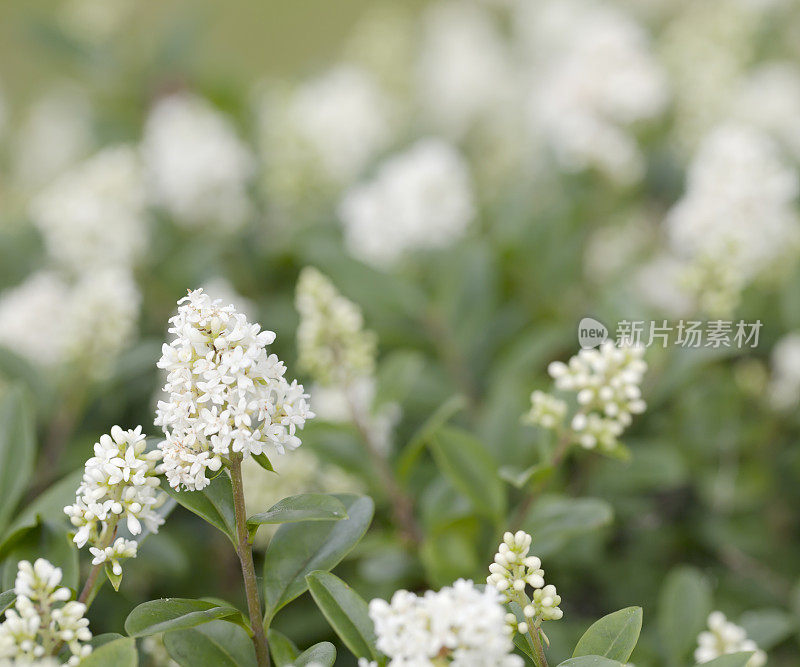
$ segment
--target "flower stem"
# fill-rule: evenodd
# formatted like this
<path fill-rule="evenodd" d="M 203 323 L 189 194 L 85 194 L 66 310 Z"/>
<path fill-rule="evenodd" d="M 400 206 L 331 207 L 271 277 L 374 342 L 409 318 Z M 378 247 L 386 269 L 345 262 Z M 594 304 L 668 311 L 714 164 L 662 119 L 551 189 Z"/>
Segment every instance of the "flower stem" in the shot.
<path fill-rule="evenodd" d="M 352 396 L 352 391 L 349 384 L 345 384 L 344 392 L 353 423 L 360 435 L 370 458 L 380 478 L 381 483 L 389 497 L 394 518 L 403 531 L 405 537 L 414 544 L 419 544 L 422 539 L 421 532 L 414 516 L 413 502 L 400 486 L 393 472 L 386 459 L 374 442 L 373 438 L 361 412 Z"/>
<path fill-rule="evenodd" d="M 103 579 L 98 580 L 99 575 L 104 568 L 106 564 L 101 562 L 92 566 L 91 570 L 77 601 L 86 605 L 87 611 L 94 598 L 99 591 L 104 581 Z M 112 543 L 116 535 L 116 529 L 117 519 L 110 521 L 107 530 L 107 537 L 103 542 L 99 548 L 104 549 Z"/>
<path fill-rule="evenodd" d="M 548 667 L 548 663 L 546 657 L 541 639 L 540 629 L 536 625 L 531 629 L 528 632 L 534 647 L 535 653 L 535 658 L 537 663 L 537 667 Z"/>
<path fill-rule="evenodd" d="M 238 542 L 236 548 L 240 562 L 244 581 L 250 624 L 253 634 L 252 638 L 256 652 L 257 664 L 261 667 L 269 667 L 270 663 L 269 652 L 262 618 L 260 602 L 252 554 L 252 545 L 249 539 L 246 523 L 247 519 L 241 471 L 243 454 L 232 454 L 230 462 L 230 469 L 233 492 L 237 538 Z"/>

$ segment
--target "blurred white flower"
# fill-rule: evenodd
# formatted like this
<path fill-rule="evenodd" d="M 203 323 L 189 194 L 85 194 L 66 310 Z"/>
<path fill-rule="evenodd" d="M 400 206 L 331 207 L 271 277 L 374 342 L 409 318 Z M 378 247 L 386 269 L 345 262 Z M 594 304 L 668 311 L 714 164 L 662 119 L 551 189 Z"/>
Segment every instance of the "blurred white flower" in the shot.
<path fill-rule="evenodd" d="M 752 71 L 742 83 L 735 101 L 731 106 L 731 111 L 736 117 L 771 133 L 773 137 L 790 151 L 795 160 L 800 160 L 800 70 L 795 63 L 787 62 L 772 62 L 761 65 Z"/>
<path fill-rule="evenodd" d="M 793 333 L 785 336 L 776 343 L 772 351 L 771 360 L 772 374 L 768 389 L 769 402 L 778 410 L 789 410 L 795 408 L 800 402 L 800 333 Z"/>
<path fill-rule="evenodd" d="M 418 91 L 419 103 L 438 131 L 460 138 L 479 121 L 502 124 L 511 109 L 518 109 L 516 97 L 519 84 L 509 48 L 488 10 L 476 4 L 463 0 L 446 0 L 428 7 L 423 17 L 422 40 L 417 66 Z"/>
<path fill-rule="evenodd" d="M 275 473 L 264 470 L 255 460 L 249 458 L 244 461 L 242 467 L 242 475 L 246 505 L 253 512 L 265 511 L 288 496 L 307 493 L 363 493 L 363 485 L 354 477 L 336 465 L 321 461 L 315 454 L 304 447 L 293 452 L 291 456 L 272 457 L 271 461 Z M 278 526 L 263 525 L 255 536 L 254 544 L 256 548 L 264 549 Z"/>
<path fill-rule="evenodd" d="M 169 398 L 158 402 L 155 424 L 163 427 L 166 438 L 159 446 L 164 454 L 163 468 L 171 487 L 192 490 L 202 489 L 210 483 L 205 470 L 218 471 L 222 465 L 222 458 L 234 453 L 261 454 L 267 449 L 282 454 L 301 445 L 297 432 L 312 417 L 302 385 L 294 381 L 290 384 L 284 376 L 286 368 L 276 355 L 267 353 L 267 346 L 275 340 L 275 334 L 247 321 L 246 317 L 231 306 L 223 306 L 199 289 L 180 300 L 177 314 L 170 319 L 169 333 L 174 335 L 173 341 L 163 345 L 158 367 L 169 371 L 164 391 Z"/>
<path fill-rule="evenodd" d="M 340 293 L 326 276 L 313 267 L 306 267 L 301 272 L 297 283 L 295 303 L 301 319 L 297 331 L 298 365 L 321 384 L 348 382 L 359 376 L 370 376 L 374 370 L 377 340 L 374 333 L 364 329 L 363 316 L 359 307 Z"/>
<path fill-rule="evenodd" d="M 635 294 L 646 303 L 657 309 L 659 313 L 672 316 L 681 316 L 693 313 L 695 306 L 695 301 L 685 281 L 686 269 L 686 263 L 667 251 L 657 254 L 646 262 L 635 271 L 631 285 Z"/>
<path fill-rule="evenodd" d="M 94 455 L 87 460 L 82 481 L 77 490 L 75 503 L 63 509 L 76 529 L 73 540 L 80 549 L 88 543 L 96 564 L 107 561 L 111 563 L 115 574 L 121 575 L 120 558 L 136 557 L 136 542 L 120 538 L 111 543 L 120 522 L 124 521 L 131 535 L 140 535 L 143 522 L 150 532 L 157 532 L 164 519 L 156 512 L 167 496 L 159 490 L 159 479 L 157 475 L 157 463 L 162 458 L 159 450 L 146 451 L 146 442 L 141 427 L 126 431 L 115 425 L 109 434 L 104 434 L 94 446 Z"/>
<path fill-rule="evenodd" d="M 16 133 L 12 148 L 13 172 L 22 187 L 29 189 L 43 186 L 87 154 L 92 144 L 92 111 L 85 91 L 75 85 L 61 84 L 46 91 L 28 110 L 22 125 Z"/>
<path fill-rule="evenodd" d="M 655 118 L 665 109 L 668 96 L 665 75 L 651 54 L 648 35 L 635 20 L 618 8 L 593 0 L 553 0 L 543 3 L 519 2 L 518 23 L 523 44 L 529 50 L 532 85 L 529 107 L 533 132 L 551 146 L 561 167 L 572 172 L 595 168 L 624 185 L 638 180 L 644 173 L 644 159 L 629 128 L 635 122 Z"/>
<path fill-rule="evenodd" d="M 783 161 L 777 144 L 762 131 L 744 124 L 728 123 L 718 127 L 705 138 L 691 164 L 684 196 L 670 211 L 665 221 L 671 248 L 679 258 L 690 263 L 688 278 L 706 306 L 712 312 L 729 312 L 735 305 L 742 287 L 781 261 L 795 256 L 800 240 L 800 228 L 795 208 L 799 184 L 797 172 Z M 716 284 L 724 285 L 726 298 L 704 295 Z"/>
<path fill-rule="evenodd" d="M 745 630 L 741 627 L 727 620 L 726 616 L 721 611 L 713 611 L 708 618 L 708 624 L 709 630 L 701 633 L 698 637 L 698 646 L 694 654 L 695 661 L 700 664 L 708 662 L 724 655 L 741 652 L 754 652 L 745 667 L 761 667 L 766 664 L 767 657 L 764 651 L 759 650 L 755 642 L 747 638 Z"/>
<path fill-rule="evenodd" d="M 130 265 L 144 252 L 147 238 L 144 189 L 139 157 L 136 150 L 129 146 L 115 146 L 104 150 L 66 172 L 33 199 L 30 206 L 30 217 L 42 234 L 49 254 L 56 262 L 74 272 L 79 273 L 104 265 Z"/>
<path fill-rule="evenodd" d="M 16 598 L 13 606 L 6 610 L 5 619 L 0 625 L 0 660 L 14 660 L 16 665 L 52 665 L 50 657 L 57 646 L 65 645 L 70 655 L 67 664 L 74 666 L 91 653 L 89 622 L 84 616 L 86 609 L 84 604 L 70 600 L 72 593 L 67 587 L 58 587 L 62 580 L 62 570 L 41 557 L 32 564 L 25 560 L 19 562 L 14 591 Z"/>
<path fill-rule="evenodd" d="M 203 98 L 187 93 L 179 93 L 160 99 L 150 112 L 145 127 L 142 148 L 153 200 L 165 209 L 179 225 L 190 227 L 206 224 L 231 229 L 243 223 L 251 209 L 247 193 L 248 182 L 254 170 L 254 161 L 250 152 L 237 136 L 234 128 L 228 119 Z"/>
<path fill-rule="evenodd" d="M 539 425 L 547 429 L 556 429 L 560 427 L 567 412 L 568 407 L 565 402 L 537 389 L 531 395 L 531 410 L 523 417 L 527 423 Z"/>
<path fill-rule="evenodd" d="M 0 294 L 0 343 L 38 366 L 49 368 L 71 365 L 91 377 L 98 378 L 105 376 L 118 356 L 132 340 L 136 329 L 140 302 L 140 294 L 129 272 L 109 267 L 82 275 L 74 285 L 55 272 L 41 271 L 30 275 L 23 283 Z"/>
<path fill-rule="evenodd" d="M 59 19 L 62 26 L 69 34 L 82 41 L 92 44 L 97 44 L 109 39 L 121 30 L 136 6 L 135 0 L 67 0 L 59 5 Z"/>
<path fill-rule="evenodd" d="M 351 253 L 356 257 L 378 268 L 385 269 L 395 263 L 406 253 L 420 249 L 445 247 L 463 235 L 475 215 L 475 206 L 469 172 L 462 158 L 449 144 L 437 139 L 426 139 L 418 142 L 402 154 L 393 157 L 382 164 L 373 180 L 355 187 L 345 195 L 339 208 L 339 215 L 344 225 L 345 240 Z"/>
<path fill-rule="evenodd" d="M 400 667 L 412 665 L 423 667 L 445 664 L 463 667 L 470 665 L 491 665 L 495 667 L 522 667 L 524 663 L 521 657 L 513 654 L 514 646 L 509 628 L 505 621 L 505 613 L 500 596 L 494 588 L 488 587 L 481 591 L 470 581 L 460 579 L 451 586 L 419 596 L 405 590 L 397 591 L 388 603 L 381 599 L 373 599 L 369 605 L 369 614 L 375 626 L 378 649 L 390 658 L 389 667 Z"/>

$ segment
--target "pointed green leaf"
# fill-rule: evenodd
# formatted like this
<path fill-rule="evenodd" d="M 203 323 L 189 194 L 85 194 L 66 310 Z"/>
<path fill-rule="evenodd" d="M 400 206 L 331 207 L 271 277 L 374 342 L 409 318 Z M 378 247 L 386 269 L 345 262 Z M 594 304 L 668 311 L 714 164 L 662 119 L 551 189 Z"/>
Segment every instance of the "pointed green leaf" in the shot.
<path fill-rule="evenodd" d="M 687 665 L 689 655 L 695 646 L 698 635 L 705 627 L 712 603 L 711 590 L 707 580 L 699 571 L 690 567 L 680 567 L 672 570 L 667 576 L 659 596 L 657 624 L 660 635 L 670 665 Z"/>
<path fill-rule="evenodd" d="M 13 590 L 8 590 L 0 594 L 0 615 L 7 609 L 15 603 L 16 597 L 15 591 Z"/>
<path fill-rule="evenodd" d="M 268 524 L 293 523 L 303 521 L 340 520 L 347 517 L 347 513 L 343 504 L 336 496 L 328 494 L 301 494 L 285 498 L 266 511 L 249 517 L 247 521 L 247 526 L 251 535 L 255 533 L 260 525 Z"/>
<path fill-rule="evenodd" d="M 125 622 L 125 630 L 130 637 L 141 637 L 176 630 L 194 627 L 216 619 L 230 618 L 235 622 L 241 619 L 241 612 L 233 607 L 202 600 L 177 598 L 168 598 L 145 602 L 134 608 L 128 616 Z"/>
<path fill-rule="evenodd" d="M 623 664 L 618 661 L 600 656 L 582 656 L 571 658 L 563 662 L 559 663 L 558 667 L 623 667 Z"/>
<path fill-rule="evenodd" d="M 321 642 L 311 647 L 299 655 L 294 663 L 294 667 L 305 667 L 309 665 L 322 665 L 322 667 L 332 667 L 336 658 L 336 650 L 333 644 L 329 642 Z"/>
<path fill-rule="evenodd" d="M 505 512 L 506 506 L 505 486 L 499 476 L 496 463 L 482 443 L 469 432 L 451 427 L 442 427 L 435 432 L 430 440 L 431 449 L 438 466 L 456 488 L 465 496 L 470 499 L 476 511 L 494 518 L 502 516 Z"/>
<path fill-rule="evenodd" d="M 107 577 L 115 591 L 118 592 L 121 584 L 122 578 L 122 574 L 117 575 L 113 571 L 111 563 L 106 563 L 104 569 Z"/>
<path fill-rule="evenodd" d="M 138 655 L 136 649 L 135 639 L 130 638 L 121 638 L 107 643 L 94 650 L 85 658 L 80 661 L 80 667 L 108 667 L 112 665 L 115 667 L 137 667 L 138 663 Z"/>
<path fill-rule="evenodd" d="M 264 469 L 271 472 L 276 472 L 268 457 L 263 453 L 256 455 L 252 455 L 252 458 Z"/>
<path fill-rule="evenodd" d="M 376 647 L 376 637 L 373 624 L 368 614 L 368 605 L 347 583 L 329 572 L 314 571 L 306 577 L 311 595 L 331 626 L 347 647 L 358 658 L 367 658 L 378 661 L 380 655 Z"/>
<path fill-rule="evenodd" d="M 35 430 L 34 415 L 23 389 L 19 387 L 14 387 L 5 393 L 0 402 L 0 499 L 0 533 L 7 526 L 12 514 L 28 485 L 33 472 L 35 451 Z"/>
<path fill-rule="evenodd" d="M 299 654 L 299 651 L 294 643 L 282 633 L 271 628 L 268 633 L 268 642 L 271 654 L 276 667 L 292 667 Z"/>
<path fill-rule="evenodd" d="M 544 496 L 536 502 L 522 523 L 522 528 L 533 536 L 537 556 L 544 557 L 551 555 L 566 547 L 571 540 L 601 528 L 610 524 L 613 518 L 613 509 L 606 501 L 595 498 L 574 498 L 555 496 Z"/>
<path fill-rule="evenodd" d="M 226 471 L 224 469 L 208 486 L 199 491 L 178 491 L 169 486 L 166 481 L 162 482 L 161 488 L 176 500 L 179 504 L 202 518 L 226 534 L 233 544 L 236 544 L 235 514 L 231 481 Z"/>
<path fill-rule="evenodd" d="M 349 518 L 337 521 L 314 521 L 285 524 L 280 527 L 271 541 L 265 555 L 263 584 L 266 613 L 265 618 L 268 622 L 280 608 L 303 593 L 307 588 L 306 575 L 315 570 L 330 570 L 344 558 L 367 531 L 374 512 L 374 504 L 370 497 L 350 495 L 337 495 L 344 506 Z"/>
<path fill-rule="evenodd" d="M 739 623 L 745 630 L 749 639 L 753 640 L 760 649 L 768 651 L 782 642 L 797 628 L 798 623 L 792 616 L 780 609 L 774 608 L 765 608 L 746 612 L 741 616 Z"/>
<path fill-rule="evenodd" d="M 257 663 L 252 640 L 242 628 L 231 623 L 217 620 L 196 627 L 167 632 L 164 636 L 164 644 L 171 658 L 183 667 L 256 667 Z"/>
<path fill-rule="evenodd" d="M 641 607 L 629 607 L 603 617 L 591 625 L 578 642 L 573 653 L 573 657 L 596 655 L 623 662 L 627 662 L 636 646 L 642 626 L 643 613 Z"/>

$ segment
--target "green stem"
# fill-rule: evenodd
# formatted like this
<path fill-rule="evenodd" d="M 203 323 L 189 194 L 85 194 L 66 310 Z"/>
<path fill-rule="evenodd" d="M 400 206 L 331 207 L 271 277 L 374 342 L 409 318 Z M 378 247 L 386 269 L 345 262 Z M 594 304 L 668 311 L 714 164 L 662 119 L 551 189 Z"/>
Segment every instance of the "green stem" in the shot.
<path fill-rule="evenodd" d="M 243 454 L 235 454 L 231 456 L 230 469 L 234 500 L 235 517 L 237 533 L 237 544 L 236 549 L 240 562 L 244 581 L 250 624 L 253 634 L 252 639 L 255 649 L 258 667 L 269 667 L 270 663 L 269 653 L 261 611 L 260 601 L 252 554 L 252 548 L 246 524 L 247 519 L 241 471 Z"/>
<path fill-rule="evenodd" d="M 98 577 L 105 566 L 105 563 L 99 563 L 92 566 L 91 570 L 77 601 L 86 605 L 87 611 L 105 580 Z M 119 519 L 114 519 L 108 524 L 107 531 L 107 536 L 99 548 L 104 549 L 112 544 L 116 534 L 116 526 Z"/>
<path fill-rule="evenodd" d="M 529 628 L 528 633 L 533 644 L 534 648 L 535 662 L 536 660 L 537 667 L 548 667 L 548 664 L 541 639 L 540 629 L 537 625 L 532 628 Z"/>

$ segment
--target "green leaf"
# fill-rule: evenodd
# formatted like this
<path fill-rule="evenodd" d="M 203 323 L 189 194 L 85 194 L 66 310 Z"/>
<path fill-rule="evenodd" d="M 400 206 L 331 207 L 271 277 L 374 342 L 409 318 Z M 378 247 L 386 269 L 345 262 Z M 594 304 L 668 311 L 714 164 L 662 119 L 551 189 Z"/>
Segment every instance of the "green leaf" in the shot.
<path fill-rule="evenodd" d="M 311 647 L 298 656 L 294 663 L 294 667 L 304 667 L 312 664 L 316 665 L 318 664 L 324 667 L 332 667 L 336 658 L 336 650 L 333 644 L 329 642 L 320 642 Z"/>
<path fill-rule="evenodd" d="M 77 489 L 81 481 L 84 472 L 82 468 L 70 473 L 57 482 L 31 502 L 25 508 L 11 523 L 0 546 L 0 560 L 32 530 L 44 520 L 52 521 L 53 517 L 63 517 L 63 526 L 69 525 L 66 517 L 63 513 L 63 508 L 74 501 Z"/>
<path fill-rule="evenodd" d="M 697 667 L 745 667 L 752 656 L 754 652 L 738 652 L 740 653 L 728 654 L 707 662 L 694 666 Z"/>
<path fill-rule="evenodd" d="M 610 524 L 613 518 L 613 510 L 607 502 L 596 498 L 573 498 L 554 496 L 544 496 L 537 501 L 522 523 L 522 528 L 533 536 L 534 546 L 537 556 L 546 557 L 555 553 L 567 546 L 570 540 Z"/>
<path fill-rule="evenodd" d="M 274 468 L 267 456 L 263 453 L 256 455 L 252 455 L 252 458 L 264 469 L 271 472 L 275 472 Z"/>
<path fill-rule="evenodd" d="M 285 524 L 280 527 L 272 539 L 265 555 L 264 578 L 265 620 L 270 621 L 277 611 L 307 589 L 306 575 L 315 570 L 329 570 L 339 563 L 363 536 L 370 524 L 374 510 L 374 504 L 370 497 L 349 495 L 338 495 L 346 510 L 349 518 L 337 521 L 319 521 Z"/>
<path fill-rule="evenodd" d="M 773 608 L 746 611 L 740 618 L 739 623 L 745 630 L 749 639 L 753 640 L 761 650 L 768 651 L 782 642 L 796 629 L 797 623 L 792 617 L 781 609 Z"/>
<path fill-rule="evenodd" d="M 291 640 L 282 633 L 271 628 L 268 633 L 268 642 L 271 654 L 275 663 L 276 667 L 292 667 L 299 653 L 298 649 Z"/>
<path fill-rule="evenodd" d="M 176 630 L 194 627 L 214 620 L 235 617 L 241 618 L 241 613 L 233 607 L 202 600 L 178 598 L 168 598 L 145 602 L 134 608 L 128 616 L 125 622 L 125 630 L 130 637 L 141 637 Z"/>
<path fill-rule="evenodd" d="M 89 643 L 94 649 L 96 649 L 118 639 L 124 639 L 124 636 L 118 633 L 112 632 L 96 635 L 93 636 Z"/>
<path fill-rule="evenodd" d="M 208 486 L 199 491 L 178 491 L 169 486 L 165 479 L 162 483 L 161 488 L 176 500 L 179 504 L 205 520 L 227 535 L 235 546 L 237 540 L 236 535 L 234 502 L 231 482 L 227 472 L 223 470 Z"/>
<path fill-rule="evenodd" d="M 23 389 L 15 386 L 4 395 L 0 404 L 0 499 L 0 532 L 6 527 L 14 510 L 28 485 L 33 472 L 35 451 L 35 425 L 33 413 Z"/>
<path fill-rule="evenodd" d="M 551 477 L 555 470 L 552 466 L 544 464 L 538 464 L 522 470 L 509 466 L 504 466 L 499 469 L 498 473 L 501 478 L 516 488 L 521 489 L 527 486 L 535 486 L 545 481 Z"/>
<path fill-rule="evenodd" d="M 643 613 L 641 607 L 628 607 L 605 616 L 594 623 L 589 628 L 579 640 L 573 653 L 573 657 L 594 655 L 608 658 L 622 662 L 627 662 L 636 646 L 641 631 Z"/>
<path fill-rule="evenodd" d="M 332 494 L 301 494 L 285 498 L 266 511 L 252 516 L 247 519 L 247 527 L 252 536 L 261 524 L 268 524 L 293 523 L 303 521 L 341 520 L 347 517 L 346 509 L 340 500 Z"/>
<path fill-rule="evenodd" d="M 659 598 L 657 623 L 661 641 L 670 664 L 675 665 L 685 665 L 689 654 L 695 645 L 698 634 L 704 629 L 712 604 L 711 590 L 708 581 L 699 571 L 690 567 L 677 567 L 669 573 L 662 587 Z"/>
<path fill-rule="evenodd" d="M 15 591 L 13 590 L 8 590 L 0 594 L 0 615 L 7 609 L 15 603 L 16 597 Z"/>
<path fill-rule="evenodd" d="M 164 644 L 171 658 L 183 667 L 255 667 L 257 663 L 253 643 L 247 633 L 240 627 L 231 623 L 217 620 L 209 622 L 201 626 L 168 632 L 164 636 Z"/>
<path fill-rule="evenodd" d="M 121 584 L 122 578 L 122 574 L 117 575 L 113 572 L 112 565 L 107 562 L 104 569 L 107 577 L 115 591 L 118 592 Z"/>
<path fill-rule="evenodd" d="M 121 638 L 109 642 L 95 649 L 85 658 L 80 661 L 80 667 L 108 667 L 112 665 L 115 667 L 137 667 L 138 663 L 138 658 L 135 640 L 131 638 Z"/>
<path fill-rule="evenodd" d="M 373 624 L 368 614 L 368 605 L 347 583 L 329 572 L 316 571 L 311 573 L 306 577 L 311 595 L 331 626 L 347 647 L 358 658 L 367 658 L 378 660 L 380 655 L 376 647 L 376 637 Z"/>
<path fill-rule="evenodd" d="M 456 414 L 466 407 L 468 401 L 463 395 L 457 394 L 447 399 L 423 424 L 417 431 L 402 452 L 397 463 L 397 475 L 402 480 L 407 480 L 415 463 L 435 432 L 442 427 Z"/>
<path fill-rule="evenodd" d="M 430 444 L 438 466 L 456 488 L 472 502 L 476 511 L 494 518 L 499 518 L 505 513 L 506 499 L 504 485 L 498 474 L 496 463 L 482 443 L 469 432 L 451 427 L 442 427 L 431 437 Z"/>
<path fill-rule="evenodd" d="M 618 661 L 600 656 L 593 655 L 591 656 L 581 656 L 571 658 L 563 662 L 559 663 L 558 667 L 623 667 L 623 664 Z"/>

